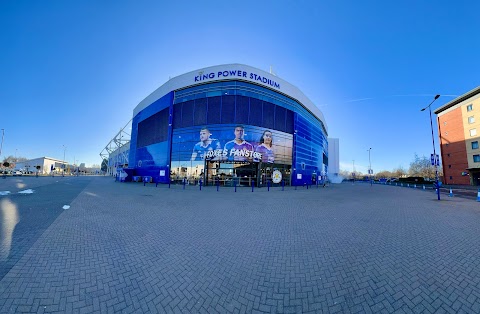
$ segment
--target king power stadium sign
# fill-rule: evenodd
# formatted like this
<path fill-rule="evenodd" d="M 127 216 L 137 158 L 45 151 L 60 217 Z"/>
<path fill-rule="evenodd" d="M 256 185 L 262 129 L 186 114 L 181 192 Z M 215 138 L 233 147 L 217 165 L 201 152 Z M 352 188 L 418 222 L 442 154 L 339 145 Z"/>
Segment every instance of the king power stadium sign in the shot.
<path fill-rule="evenodd" d="M 216 79 L 233 78 L 231 79 L 238 78 L 246 79 L 248 80 L 265 84 L 280 90 L 280 84 L 273 80 L 264 76 L 259 75 L 255 73 L 241 70 L 225 70 L 223 71 L 211 72 L 209 73 L 199 72 L 199 74 L 194 77 L 194 82 L 201 82 Z"/>

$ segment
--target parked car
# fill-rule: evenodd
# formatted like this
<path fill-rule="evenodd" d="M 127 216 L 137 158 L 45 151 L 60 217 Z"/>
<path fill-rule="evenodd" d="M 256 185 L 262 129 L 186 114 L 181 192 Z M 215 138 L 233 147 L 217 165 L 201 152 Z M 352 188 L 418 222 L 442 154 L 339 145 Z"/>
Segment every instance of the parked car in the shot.
<path fill-rule="evenodd" d="M 23 172 L 18 170 L 14 170 L 12 173 L 13 176 L 22 176 L 23 174 Z"/>

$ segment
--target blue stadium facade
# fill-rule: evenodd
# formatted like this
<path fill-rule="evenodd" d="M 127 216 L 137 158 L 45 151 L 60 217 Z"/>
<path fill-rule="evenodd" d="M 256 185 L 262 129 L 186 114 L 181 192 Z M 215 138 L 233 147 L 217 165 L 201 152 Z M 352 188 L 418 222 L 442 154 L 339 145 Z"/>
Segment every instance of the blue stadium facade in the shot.
<path fill-rule="evenodd" d="M 127 173 L 131 176 L 153 176 L 156 181 L 164 183 L 187 180 L 193 184 L 201 180 L 206 184 L 231 184 L 235 182 L 240 185 L 265 185 L 269 182 L 282 182 L 286 185 L 301 185 L 315 183 L 328 173 L 327 127 L 321 112 L 299 89 L 274 75 L 255 68 L 239 64 L 228 64 L 198 70 L 171 79 L 141 102 L 134 111 Z"/>

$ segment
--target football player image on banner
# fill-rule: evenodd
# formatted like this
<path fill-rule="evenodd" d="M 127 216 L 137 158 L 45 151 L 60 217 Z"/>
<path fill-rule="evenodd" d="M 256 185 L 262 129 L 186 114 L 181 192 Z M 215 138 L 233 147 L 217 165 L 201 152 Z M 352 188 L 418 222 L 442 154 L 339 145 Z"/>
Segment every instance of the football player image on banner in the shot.
<path fill-rule="evenodd" d="M 262 135 L 256 148 L 255 151 L 256 152 L 261 154 L 261 156 L 257 155 L 254 159 L 255 162 L 258 162 L 273 163 L 275 159 L 274 157 L 273 144 L 273 138 L 272 131 L 268 130 L 265 130 Z"/>
<path fill-rule="evenodd" d="M 209 159 L 211 158 L 207 158 L 207 154 L 210 150 L 212 152 L 221 148 L 220 142 L 216 139 L 210 138 L 211 134 L 209 129 L 207 127 L 203 127 L 200 131 L 200 140 L 194 147 L 191 158 L 192 161 L 204 160 L 205 158 Z"/>
<path fill-rule="evenodd" d="M 241 125 L 237 125 L 234 130 L 235 139 L 230 141 L 225 144 L 224 149 L 224 155 L 227 154 L 225 158 L 229 161 L 240 161 L 242 162 L 251 161 L 253 156 L 253 145 L 248 142 L 244 141 L 244 127 Z"/>

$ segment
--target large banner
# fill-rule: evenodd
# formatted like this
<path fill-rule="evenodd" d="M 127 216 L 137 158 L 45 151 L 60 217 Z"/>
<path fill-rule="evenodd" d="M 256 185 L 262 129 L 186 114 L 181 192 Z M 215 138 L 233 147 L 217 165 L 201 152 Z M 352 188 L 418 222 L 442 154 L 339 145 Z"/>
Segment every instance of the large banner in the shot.
<path fill-rule="evenodd" d="M 232 126 L 200 127 L 195 131 L 191 130 L 174 131 L 172 153 L 172 161 L 178 160 L 187 161 L 205 161 L 203 160 L 237 163 L 247 163 L 254 162 L 292 164 L 292 150 L 293 138 L 291 134 L 253 126 L 231 125 Z"/>

